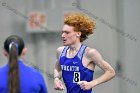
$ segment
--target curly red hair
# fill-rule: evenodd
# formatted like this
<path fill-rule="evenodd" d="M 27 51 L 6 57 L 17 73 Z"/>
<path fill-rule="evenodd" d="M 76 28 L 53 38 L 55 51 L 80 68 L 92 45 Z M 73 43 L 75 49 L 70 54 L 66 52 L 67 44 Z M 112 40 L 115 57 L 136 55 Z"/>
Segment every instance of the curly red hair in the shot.
<path fill-rule="evenodd" d="M 80 31 L 81 33 L 80 42 L 82 42 L 88 38 L 87 36 L 94 33 L 93 29 L 94 30 L 96 26 L 96 25 L 95 21 L 90 19 L 88 16 L 78 13 L 73 13 L 71 14 L 70 14 L 65 18 L 64 23 L 65 24 L 69 25 L 74 27 L 74 31 Z"/>

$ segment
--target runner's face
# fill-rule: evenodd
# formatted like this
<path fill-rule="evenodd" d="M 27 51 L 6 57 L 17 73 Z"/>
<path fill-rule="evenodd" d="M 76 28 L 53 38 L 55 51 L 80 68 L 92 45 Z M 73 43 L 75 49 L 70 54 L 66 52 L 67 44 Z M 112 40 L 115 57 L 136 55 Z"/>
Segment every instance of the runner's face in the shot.
<path fill-rule="evenodd" d="M 80 41 L 79 37 L 76 36 L 81 32 L 76 32 L 74 31 L 74 27 L 73 26 L 65 25 L 64 24 L 62 31 L 62 37 L 64 46 L 69 46 L 74 44 L 78 41 L 79 43 Z"/>

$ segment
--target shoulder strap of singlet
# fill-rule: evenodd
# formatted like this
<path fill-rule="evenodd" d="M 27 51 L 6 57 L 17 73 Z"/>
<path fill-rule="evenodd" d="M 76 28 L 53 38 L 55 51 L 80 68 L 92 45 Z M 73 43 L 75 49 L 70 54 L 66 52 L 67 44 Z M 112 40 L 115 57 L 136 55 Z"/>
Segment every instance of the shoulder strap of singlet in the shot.
<path fill-rule="evenodd" d="M 82 60 L 85 50 L 87 46 L 86 46 L 82 44 L 80 49 L 77 55 L 77 57 L 81 60 Z"/>
<path fill-rule="evenodd" d="M 67 46 L 65 46 L 62 52 L 60 57 L 66 56 L 67 50 L 69 47 Z"/>

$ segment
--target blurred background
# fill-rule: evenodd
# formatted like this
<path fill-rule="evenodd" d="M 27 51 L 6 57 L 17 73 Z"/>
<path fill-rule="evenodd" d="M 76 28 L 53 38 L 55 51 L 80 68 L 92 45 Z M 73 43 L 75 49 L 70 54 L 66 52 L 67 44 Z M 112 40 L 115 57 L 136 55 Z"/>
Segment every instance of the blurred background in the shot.
<path fill-rule="evenodd" d="M 24 40 L 28 50 L 27 54 L 24 59 L 27 64 L 34 66 L 41 71 L 46 81 L 49 93 L 66 93 L 66 90 L 62 91 L 58 91 L 54 90 L 53 75 L 53 71 L 54 65 L 56 61 L 56 49 L 60 46 L 62 46 L 61 33 L 63 24 L 63 20 L 65 16 L 69 13 L 74 12 L 80 12 L 87 15 L 92 19 L 96 21 L 97 25 L 94 34 L 89 36 L 89 37 L 84 43 L 90 47 L 96 48 L 102 55 L 105 60 L 110 63 L 117 73 L 116 77 L 112 80 L 103 84 L 97 86 L 93 89 L 94 93 L 139 93 L 140 89 L 140 64 L 139 60 L 140 56 L 140 39 L 139 41 L 140 33 L 140 21 L 139 23 L 140 17 L 140 0 L 0 0 L 0 66 L 3 66 L 7 61 L 6 57 L 4 57 L 3 52 L 3 42 L 8 36 L 13 34 L 21 36 Z M 94 79 L 102 75 L 103 71 L 97 67 L 95 70 Z"/>

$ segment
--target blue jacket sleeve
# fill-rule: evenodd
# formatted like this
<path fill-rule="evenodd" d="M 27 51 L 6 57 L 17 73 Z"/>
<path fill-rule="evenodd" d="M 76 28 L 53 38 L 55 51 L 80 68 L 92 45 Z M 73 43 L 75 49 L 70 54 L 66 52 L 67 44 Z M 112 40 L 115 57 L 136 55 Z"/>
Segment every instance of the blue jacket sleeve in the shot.
<path fill-rule="evenodd" d="M 40 75 L 40 80 L 41 86 L 40 93 L 48 93 L 47 87 L 46 86 L 45 81 L 42 75 Z"/>

